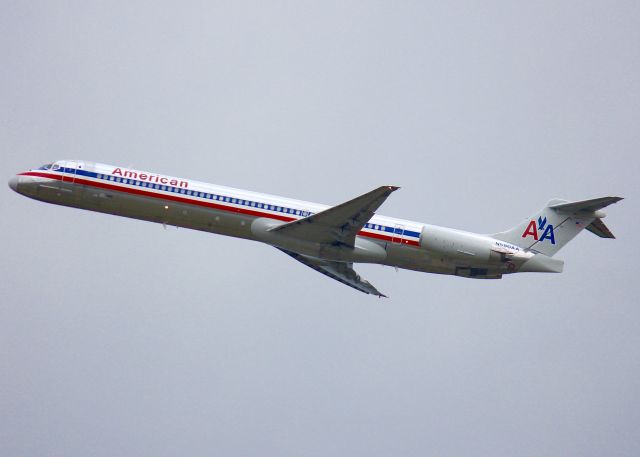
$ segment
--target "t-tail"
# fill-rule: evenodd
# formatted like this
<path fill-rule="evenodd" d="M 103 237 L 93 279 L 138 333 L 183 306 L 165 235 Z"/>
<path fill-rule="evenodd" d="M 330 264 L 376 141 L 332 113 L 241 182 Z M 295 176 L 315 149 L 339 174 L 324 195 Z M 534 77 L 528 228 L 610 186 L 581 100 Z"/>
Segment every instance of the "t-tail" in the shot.
<path fill-rule="evenodd" d="M 510 230 L 492 235 L 494 238 L 505 241 L 531 251 L 551 257 L 579 233 L 585 229 L 603 238 L 614 238 L 614 236 L 601 219 L 606 216 L 601 210 L 606 207 L 621 200 L 621 197 L 604 197 L 588 200 L 572 202 L 556 199 L 552 200 L 537 214 Z"/>

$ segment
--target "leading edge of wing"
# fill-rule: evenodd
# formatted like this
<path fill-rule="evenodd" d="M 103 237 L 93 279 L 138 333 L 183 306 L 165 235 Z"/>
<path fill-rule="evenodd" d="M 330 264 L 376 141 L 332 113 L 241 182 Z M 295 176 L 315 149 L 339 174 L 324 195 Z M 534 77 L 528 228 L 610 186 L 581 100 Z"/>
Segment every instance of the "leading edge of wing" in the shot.
<path fill-rule="evenodd" d="M 359 291 L 365 293 L 387 298 L 387 296 L 383 294 L 367 281 L 361 278 L 355 271 L 350 263 L 345 263 L 332 261 L 328 261 L 312 258 L 290 251 L 280 248 L 276 248 L 307 266 L 327 276 Z"/>
<path fill-rule="evenodd" d="M 400 188 L 396 186 L 382 186 L 353 199 L 310 216 L 285 224 L 274 227 L 273 230 L 285 235 L 320 243 L 333 244 L 342 244 L 353 247 L 357 233 L 361 230 L 391 193 Z"/>

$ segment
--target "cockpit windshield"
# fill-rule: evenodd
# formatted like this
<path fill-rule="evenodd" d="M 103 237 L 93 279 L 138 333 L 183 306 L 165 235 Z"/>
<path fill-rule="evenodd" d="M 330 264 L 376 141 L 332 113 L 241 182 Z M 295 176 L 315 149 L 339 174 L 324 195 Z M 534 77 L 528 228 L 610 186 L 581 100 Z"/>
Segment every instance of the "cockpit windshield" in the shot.
<path fill-rule="evenodd" d="M 59 169 L 59 165 L 56 163 L 48 163 L 50 164 L 46 164 L 38 168 L 38 170 L 51 170 L 49 169 L 55 170 Z"/>

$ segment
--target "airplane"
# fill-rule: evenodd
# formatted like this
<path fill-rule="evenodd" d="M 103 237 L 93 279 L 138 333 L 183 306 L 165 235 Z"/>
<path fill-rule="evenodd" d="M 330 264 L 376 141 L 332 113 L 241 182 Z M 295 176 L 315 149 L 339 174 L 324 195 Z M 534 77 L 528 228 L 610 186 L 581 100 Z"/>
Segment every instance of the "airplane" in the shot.
<path fill-rule="evenodd" d="M 500 279 L 504 275 L 525 272 L 562 272 L 564 262 L 552 256 L 584 229 L 602 238 L 615 238 L 602 220 L 605 216 L 602 209 L 623 199 L 619 197 L 604 197 L 581 201 L 552 200 L 536 214 L 509 230 L 493 234 L 479 234 L 379 215 L 375 212 L 398 186 L 382 186 L 335 206 L 330 206 L 206 183 L 128 168 L 77 160 L 60 160 L 10 177 L 9 187 L 20 194 L 40 201 L 175 226 L 252 240 L 271 245 L 307 266 L 363 293 L 387 297 L 354 271 L 353 263 L 381 264 L 403 269 L 480 279 Z"/>

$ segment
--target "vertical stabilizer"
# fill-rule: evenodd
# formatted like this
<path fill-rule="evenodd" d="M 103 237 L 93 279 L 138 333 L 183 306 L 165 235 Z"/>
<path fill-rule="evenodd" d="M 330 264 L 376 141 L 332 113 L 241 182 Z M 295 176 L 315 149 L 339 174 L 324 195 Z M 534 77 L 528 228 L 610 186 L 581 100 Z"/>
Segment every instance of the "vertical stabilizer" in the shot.
<path fill-rule="evenodd" d="M 571 202 L 556 199 L 552 200 L 538 213 L 510 230 L 492 235 L 494 238 L 514 244 L 528 250 L 532 250 L 551 257 L 585 228 L 601 236 L 609 238 L 613 236 L 600 219 L 605 216 L 601 209 L 622 199 L 618 197 L 603 197 L 590 200 Z"/>

